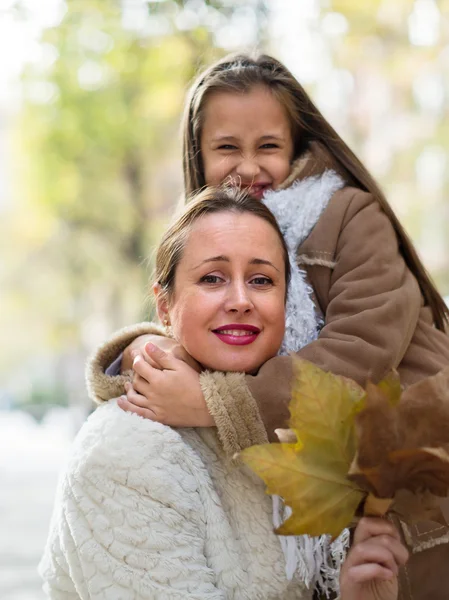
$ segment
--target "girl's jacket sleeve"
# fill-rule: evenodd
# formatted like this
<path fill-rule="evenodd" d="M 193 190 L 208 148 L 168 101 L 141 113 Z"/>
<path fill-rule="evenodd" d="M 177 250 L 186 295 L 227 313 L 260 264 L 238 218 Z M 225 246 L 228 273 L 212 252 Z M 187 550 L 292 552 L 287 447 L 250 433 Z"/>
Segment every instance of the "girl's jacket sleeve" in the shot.
<path fill-rule="evenodd" d="M 59 486 L 48 542 L 39 568 L 48 597 L 54 600 L 145 600 L 224 600 L 223 593 L 216 588 L 213 573 L 207 564 L 204 554 L 204 519 L 196 480 L 186 464 L 184 443 L 177 432 L 167 427 L 125 412 L 112 401 L 98 408 L 81 430 L 75 442 L 72 455 Z"/>

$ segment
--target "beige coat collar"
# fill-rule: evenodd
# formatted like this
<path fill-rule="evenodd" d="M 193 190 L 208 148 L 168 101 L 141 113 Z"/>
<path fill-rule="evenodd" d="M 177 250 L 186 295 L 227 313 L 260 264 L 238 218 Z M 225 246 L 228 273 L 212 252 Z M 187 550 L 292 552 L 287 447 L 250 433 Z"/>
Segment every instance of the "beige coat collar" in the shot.
<path fill-rule="evenodd" d="M 327 170 L 333 170 L 342 177 L 345 182 L 349 181 L 349 174 L 341 167 L 322 143 L 314 141 L 309 144 L 308 150 L 299 157 L 292 163 L 292 167 L 289 175 L 282 183 L 278 189 L 285 189 L 291 186 L 294 182 L 302 180 L 309 177 L 322 175 Z"/>

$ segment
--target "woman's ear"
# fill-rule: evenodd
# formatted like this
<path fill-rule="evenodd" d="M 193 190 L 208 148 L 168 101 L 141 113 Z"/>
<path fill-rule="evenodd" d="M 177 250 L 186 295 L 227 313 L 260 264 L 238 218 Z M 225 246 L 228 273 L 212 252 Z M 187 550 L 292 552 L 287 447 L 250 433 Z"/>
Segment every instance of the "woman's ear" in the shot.
<path fill-rule="evenodd" d="M 166 323 L 170 323 L 170 320 L 168 304 L 166 294 L 159 283 L 155 282 L 152 287 L 155 296 L 156 302 L 156 308 L 159 320 L 162 324 Z"/>

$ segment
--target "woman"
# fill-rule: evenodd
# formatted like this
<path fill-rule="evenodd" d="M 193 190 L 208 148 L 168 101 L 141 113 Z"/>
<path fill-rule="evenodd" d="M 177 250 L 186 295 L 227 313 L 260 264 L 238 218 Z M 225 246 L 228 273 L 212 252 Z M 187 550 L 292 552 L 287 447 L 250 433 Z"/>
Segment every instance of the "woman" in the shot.
<path fill-rule="evenodd" d="M 113 401 L 100 406 L 81 430 L 75 442 L 72 457 L 60 484 L 49 538 L 41 569 L 50 598 L 79 600 L 122 599 L 206 599 L 267 600 L 310 599 L 312 594 L 298 578 L 287 581 L 279 538 L 272 532 L 271 500 L 264 494 L 264 486 L 240 464 L 227 459 L 214 428 L 174 429 L 119 409 Z M 163 238 L 156 257 L 156 281 L 153 287 L 159 319 L 172 330 L 173 336 L 207 370 L 255 372 L 266 361 L 277 354 L 284 335 L 285 307 L 290 268 L 287 249 L 273 214 L 258 201 L 228 190 L 207 190 L 191 203 Z M 408 555 L 392 525 L 377 519 L 359 523 L 354 538 L 356 542 L 348 557 L 342 573 L 342 599 L 395 600 L 397 596 L 397 571 Z M 150 379 L 156 381 L 164 374 L 153 368 Z"/>

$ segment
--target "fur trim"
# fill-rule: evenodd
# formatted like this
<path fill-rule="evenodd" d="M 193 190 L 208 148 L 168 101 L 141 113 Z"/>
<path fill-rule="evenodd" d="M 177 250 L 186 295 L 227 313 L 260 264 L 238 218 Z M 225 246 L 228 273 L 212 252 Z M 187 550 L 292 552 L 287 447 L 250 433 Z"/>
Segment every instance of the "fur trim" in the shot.
<path fill-rule="evenodd" d="M 304 271 L 300 269 L 299 264 L 319 264 L 333 268 L 336 264 L 327 257 L 322 256 L 310 257 L 301 255 L 298 261 L 297 250 L 309 235 L 335 192 L 344 186 L 344 180 L 333 171 L 327 170 L 320 176 L 313 176 L 294 183 L 289 188 L 267 193 L 263 200 L 275 215 L 287 245 L 292 271 L 286 307 L 286 329 L 284 338 L 279 354 L 287 354 L 297 351 L 318 337 L 319 329 L 322 324 L 318 318 L 313 300 L 313 290 L 306 280 Z M 308 536 L 289 536 L 280 540 L 286 560 L 286 576 L 290 580 L 296 571 L 308 587 L 313 586 L 327 597 L 339 592 L 339 578 L 340 568 L 344 561 L 349 543 L 349 532 L 346 528 L 341 536 L 331 543 L 329 536 L 312 537 Z M 273 523 L 276 528 L 291 514 L 291 509 L 284 506 L 282 499 L 273 495 Z M 296 169 L 305 169 L 306 163 L 299 162 Z M 307 162 L 308 158 L 299 159 Z"/>
<path fill-rule="evenodd" d="M 259 413 L 257 405 L 249 390 L 243 373 L 226 373 L 205 371 L 200 376 L 200 384 L 209 410 L 215 421 L 220 439 L 223 445 L 223 449 L 228 456 L 232 456 L 247 447 L 268 442 L 267 434 Z"/>
<path fill-rule="evenodd" d="M 297 351 L 317 338 L 321 324 L 316 312 L 313 297 L 313 290 L 306 280 L 305 273 L 298 266 L 296 255 L 298 248 L 309 235 L 335 192 L 344 186 L 344 181 L 333 171 L 325 171 L 323 175 L 304 179 L 295 183 L 289 189 L 269 191 L 264 197 L 263 201 L 273 213 L 277 220 L 286 242 L 292 267 L 292 275 L 288 293 L 286 312 L 286 329 L 284 339 L 279 354 L 284 355 Z"/>
<path fill-rule="evenodd" d="M 89 395 L 95 403 L 99 404 L 124 394 L 124 384 L 132 379 L 132 372 L 128 371 L 116 376 L 110 376 L 105 374 L 105 370 L 132 341 L 141 335 L 148 334 L 154 334 L 166 337 L 166 333 L 163 327 L 153 323 L 143 322 L 136 325 L 123 328 L 120 330 L 104 343 L 98 347 L 93 355 L 88 361 L 86 367 L 86 382 Z"/>
<path fill-rule="evenodd" d="M 347 183 L 351 182 L 350 174 L 337 163 L 332 155 L 322 143 L 314 141 L 309 143 L 308 148 L 302 155 L 293 162 L 288 176 L 277 189 L 283 190 L 288 188 L 294 183 L 310 177 L 321 176 L 327 170 L 331 170 L 335 172 Z"/>

